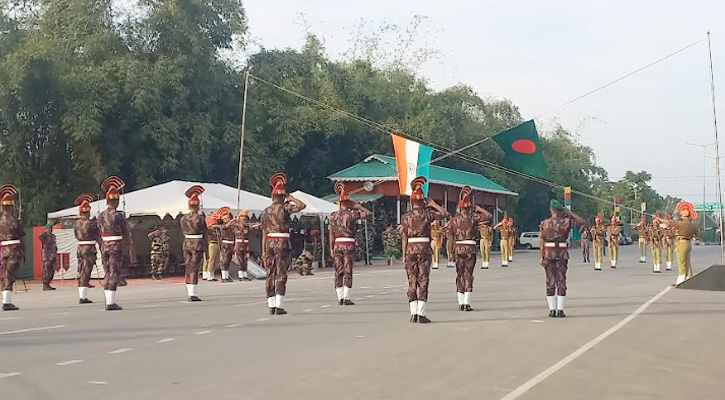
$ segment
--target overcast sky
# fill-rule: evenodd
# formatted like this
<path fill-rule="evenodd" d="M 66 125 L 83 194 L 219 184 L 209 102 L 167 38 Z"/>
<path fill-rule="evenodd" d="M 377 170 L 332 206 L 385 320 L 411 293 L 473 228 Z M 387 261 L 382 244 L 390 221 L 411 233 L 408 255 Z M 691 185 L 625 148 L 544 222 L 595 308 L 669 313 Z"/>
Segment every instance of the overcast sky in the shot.
<path fill-rule="evenodd" d="M 362 17 L 371 30 L 388 22 L 406 28 L 417 14 L 427 16 L 420 46 L 438 48 L 440 56 L 423 65 L 419 71 L 438 90 L 461 82 L 470 85 L 480 96 L 510 99 L 519 106 L 524 118 L 532 118 L 702 38 L 709 29 L 712 33 L 716 85 L 720 84 L 718 92 L 721 127 L 725 129 L 725 36 L 723 25 L 725 2 L 711 1 L 547 1 L 374 0 L 245 0 L 253 49 L 260 45 L 270 48 L 301 48 L 306 28 L 323 39 L 329 56 L 338 58 L 351 48 L 353 32 Z M 654 176 L 653 185 L 659 192 L 701 202 L 703 183 L 703 149 L 684 145 L 686 141 L 702 144 L 714 143 L 708 64 L 707 42 L 702 42 L 670 59 L 576 103 L 537 119 L 537 124 L 543 128 L 559 123 L 578 135 L 581 141 L 594 149 L 598 163 L 615 179 L 628 170 L 647 170 Z M 714 201 L 714 160 L 707 160 L 707 201 Z M 712 146 L 707 156 L 715 157 Z"/>

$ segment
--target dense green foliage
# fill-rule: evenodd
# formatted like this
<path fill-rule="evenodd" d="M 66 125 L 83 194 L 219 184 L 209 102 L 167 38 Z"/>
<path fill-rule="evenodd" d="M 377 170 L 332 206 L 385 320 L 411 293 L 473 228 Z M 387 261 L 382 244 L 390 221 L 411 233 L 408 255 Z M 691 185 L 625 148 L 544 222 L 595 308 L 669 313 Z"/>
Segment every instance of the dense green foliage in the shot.
<path fill-rule="evenodd" d="M 175 178 L 236 184 L 244 72 L 232 67 L 220 52 L 243 48 L 247 32 L 245 14 L 240 0 L 142 0 L 131 17 L 114 15 L 111 0 L 38 0 L 19 3 L 0 0 L 0 159 L 4 160 L 0 181 L 16 183 L 23 192 L 25 220 L 40 224 L 46 212 L 69 206 L 76 195 L 85 191 L 98 192 L 98 182 L 111 173 L 123 177 L 130 191 Z M 523 120 L 516 106 L 507 100 L 482 99 L 469 87 L 461 85 L 436 92 L 401 61 L 382 65 L 368 58 L 338 61 L 328 58 L 320 41 L 311 34 L 302 50 L 260 50 L 245 61 L 249 69 L 256 76 L 322 102 L 454 150 L 518 124 Z M 254 79 L 249 86 L 248 116 L 244 152 L 243 188 L 266 194 L 268 177 L 275 171 L 287 170 L 292 186 L 320 196 L 332 192 L 326 176 L 374 153 L 393 153 L 389 137 L 383 132 L 280 91 Z M 638 185 L 639 195 L 658 209 L 667 203 L 648 186 L 649 174 L 630 174 L 619 183 L 608 183 L 605 172 L 596 165 L 592 150 L 579 144 L 563 127 L 544 134 L 543 143 L 551 180 L 609 200 L 617 192 L 629 206 L 635 203 L 632 187 Z M 442 165 L 481 172 L 521 194 L 514 212 L 519 224 L 531 230 L 546 213 L 548 198 L 563 196 L 561 188 L 550 188 L 487 167 L 450 157 Z M 488 142 L 467 151 L 470 156 L 498 163 L 503 155 L 493 142 Z M 575 196 L 575 209 L 590 218 L 601 204 Z"/>

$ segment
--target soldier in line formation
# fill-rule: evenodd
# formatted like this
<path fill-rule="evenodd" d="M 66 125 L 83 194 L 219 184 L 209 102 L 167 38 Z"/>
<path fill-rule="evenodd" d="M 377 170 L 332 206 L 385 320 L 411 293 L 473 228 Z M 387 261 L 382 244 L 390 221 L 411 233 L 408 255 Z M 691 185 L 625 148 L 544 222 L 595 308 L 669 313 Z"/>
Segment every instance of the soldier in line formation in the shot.
<path fill-rule="evenodd" d="M 45 226 L 45 231 L 38 238 L 42 246 L 42 261 L 43 263 L 42 290 L 46 291 L 51 290 L 57 290 L 50 285 L 54 277 L 57 260 L 57 243 L 55 234 L 53 234 L 53 223 L 48 222 Z"/>
<path fill-rule="evenodd" d="M 78 243 L 77 247 L 78 275 L 79 304 L 84 304 L 93 303 L 88 297 L 88 289 L 94 287 L 90 282 L 91 276 L 93 269 L 96 265 L 97 255 L 96 245 L 102 246 L 100 231 L 96 218 L 90 218 L 91 207 L 90 205 L 94 198 L 92 194 L 84 193 L 75 200 L 74 204 L 79 207 L 79 218 L 76 222 L 74 228 L 75 237 Z"/>
<path fill-rule="evenodd" d="M 592 239 L 591 232 L 586 226 L 580 226 L 581 243 L 583 259 L 583 263 L 590 263 L 590 244 Z"/>
<path fill-rule="evenodd" d="M 612 215 L 610 220 L 610 224 L 607 228 L 607 236 L 609 247 L 610 268 L 616 269 L 619 251 L 620 237 L 622 230 L 621 224 L 616 215 Z"/>
<path fill-rule="evenodd" d="M 2 211 L 0 215 L 0 271 L 2 279 L 2 302 L 4 311 L 11 311 L 20 309 L 12 303 L 13 288 L 15 283 L 17 270 L 24 261 L 25 257 L 24 251 L 25 247 L 24 238 L 25 234 L 22 221 L 16 216 L 15 209 L 15 198 L 18 193 L 17 188 L 9 183 L 0 187 L 0 204 Z"/>
<path fill-rule="evenodd" d="M 346 191 L 343 183 L 338 181 L 335 185 L 335 190 L 339 200 L 339 210 L 331 214 L 329 221 L 329 244 L 333 258 L 335 271 L 334 276 L 334 284 L 339 305 L 355 305 L 350 298 L 352 289 L 353 273 L 353 268 L 355 257 L 355 240 L 358 221 L 365 219 L 372 216 L 371 212 L 359 203 L 352 201 Z"/>
<path fill-rule="evenodd" d="M 691 203 L 687 202 L 682 202 L 676 205 L 682 219 L 675 221 L 668 219 L 662 219 L 657 216 L 655 218 L 654 223 L 664 225 L 666 229 L 671 230 L 672 235 L 676 237 L 677 242 L 676 246 L 677 250 L 678 274 L 675 285 L 679 285 L 687 279 L 691 278 L 693 274 L 691 261 L 692 239 L 698 236 L 698 229 L 697 225 L 693 220 L 698 218 L 698 215 Z"/>
<path fill-rule="evenodd" d="M 490 257 L 491 249 L 493 242 L 493 234 L 494 230 L 492 226 L 490 225 L 489 220 L 485 220 L 479 227 L 480 242 L 481 254 L 481 269 L 488 269 L 490 264 Z"/>
<path fill-rule="evenodd" d="M 643 215 L 641 219 L 634 227 L 638 234 L 638 243 L 640 252 L 640 256 L 639 263 L 646 263 L 646 255 L 647 245 L 649 244 L 650 236 L 650 230 L 646 223 L 646 217 Z"/>
<path fill-rule="evenodd" d="M 442 244 L 443 238 L 443 230 L 439 220 L 434 220 L 431 225 L 431 240 L 432 256 L 432 260 L 431 269 L 438 269 L 440 260 L 440 252 Z"/>
<path fill-rule="evenodd" d="M 594 266 L 595 270 L 601 270 L 602 260 L 603 262 L 604 242 L 604 238 L 606 230 L 606 226 L 602 222 L 602 217 L 600 213 L 597 213 L 595 219 L 595 223 L 590 229 L 593 240 L 594 256 Z"/>
<path fill-rule="evenodd" d="M 503 219 L 497 224 L 492 229 L 500 231 L 500 248 L 502 263 L 502 267 L 507 267 L 509 262 L 513 260 L 513 256 L 511 253 L 510 243 L 511 245 L 510 237 L 513 233 L 511 229 L 512 223 L 513 222 L 509 223 L 509 219 L 508 214 L 505 213 Z"/>
<path fill-rule="evenodd" d="M 150 264 L 151 262 L 151 278 L 154 280 L 158 280 L 162 279 L 167 265 L 169 257 L 170 237 L 167 229 L 163 226 L 159 226 L 147 235 L 151 243 Z"/>

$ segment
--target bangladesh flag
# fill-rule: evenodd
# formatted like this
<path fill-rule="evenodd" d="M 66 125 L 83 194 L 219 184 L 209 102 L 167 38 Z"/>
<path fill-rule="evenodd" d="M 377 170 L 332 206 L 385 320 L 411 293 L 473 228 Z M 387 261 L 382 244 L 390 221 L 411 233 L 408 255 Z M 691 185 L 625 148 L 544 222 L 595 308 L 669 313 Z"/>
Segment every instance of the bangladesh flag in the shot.
<path fill-rule="evenodd" d="M 492 138 L 501 148 L 505 154 L 504 164 L 510 168 L 526 174 L 543 178 L 547 177 L 545 161 L 541 149 L 541 144 L 535 124 L 533 120 L 529 120 L 515 127 L 498 134 Z"/>

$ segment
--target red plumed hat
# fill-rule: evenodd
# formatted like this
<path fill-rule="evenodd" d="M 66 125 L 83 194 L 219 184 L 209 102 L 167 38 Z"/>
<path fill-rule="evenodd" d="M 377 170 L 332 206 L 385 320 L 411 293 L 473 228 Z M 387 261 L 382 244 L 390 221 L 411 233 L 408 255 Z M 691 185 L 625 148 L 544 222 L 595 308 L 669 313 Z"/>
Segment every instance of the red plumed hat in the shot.
<path fill-rule="evenodd" d="M 199 196 L 204 192 L 204 188 L 200 185 L 195 185 L 186 190 L 185 194 L 188 199 L 188 206 L 200 206 L 200 201 Z"/>
<path fill-rule="evenodd" d="M 287 176 L 283 173 L 275 173 L 270 179 L 270 184 L 272 187 L 272 195 L 281 195 L 283 196 L 287 194 L 285 186 L 287 182 Z"/>
<path fill-rule="evenodd" d="M 698 213 L 696 212 L 694 207 L 692 203 L 685 201 L 684 201 L 677 204 L 676 208 L 680 213 L 681 216 L 685 217 L 689 217 L 693 219 L 697 219 L 698 217 Z"/>
<path fill-rule="evenodd" d="M 337 181 L 334 186 L 335 193 L 338 195 L 339 202 L 348 201 L 350 200 L 349 194 L 345 191 L 345 186 L 343 182 L 339 181 Z"/>
<path fill-rule="evenodd" d="M 595 221 L 602 221 L 602 216 L 600 212 L 599 212 L 596 214 Z"/>
<path fill-rule="evenodd" d="M 415 177 L 411 182 L 412 193 L 411 194 L 411 200 L 423 200 L 425 197 L 423 190 L 423 186 L 427 183 L 427 179 L 423 176 Z"/>
<path fill-rule="evenodd" d="M 106 194 L 106 200 L 118 200 L 120 196 L 120 191 L 125 185 L 123 180 L 116 176 L 110 176 L 101 183 L 101 188 Z"/>
<path fill-rule="evenodd" d="M 10 184 L 6 184 L 1 186 L 0 187 L 0 204 L 3 206 L 13 206 L 15 202 L 15 197 L 18 193 L 18 189 L 14 185 Z"/>
<path fill-rule="evenodd" d="M 216 213 L 217 214 L 219 218 L 223 218 L 231 214 L 231 210 L 230 207 L 226 206 L 219 208 Z"/>
<path fill-rule="evenodd" d="M 465 208 L 470 206 L 471 204 L 470 199 L 472 191 L 471 187 L 469 186 L 464 186 L 461 190 L 459 194 L 459 204 L 458 204 L 460 208 Z"/>
<path fill-rule="evenodd" d="M 94 201 L 94 196 L 89 193 L 84 193 L 79 195 L 74 202 L 74 205 L 79 207 L 79 212 L 82 213 L 91 211 L 90 203 Z"/>

